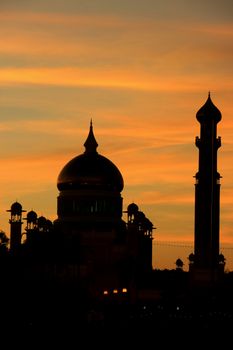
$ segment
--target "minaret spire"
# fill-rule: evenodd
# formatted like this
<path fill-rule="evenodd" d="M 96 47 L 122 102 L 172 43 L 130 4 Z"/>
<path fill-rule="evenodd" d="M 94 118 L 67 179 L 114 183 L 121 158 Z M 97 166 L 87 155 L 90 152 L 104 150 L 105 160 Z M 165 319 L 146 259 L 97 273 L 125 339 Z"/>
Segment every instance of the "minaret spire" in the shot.
<path fill-rule="evenodd" d="M 85 149 L 85 153 L 97 153 L 96 148 L 97 150 L 98 144 L 96 140 L 93 132 L 93 128 L 92 119 L 90 121 L 90 128 L 88 136 L 84 144 Z"/>

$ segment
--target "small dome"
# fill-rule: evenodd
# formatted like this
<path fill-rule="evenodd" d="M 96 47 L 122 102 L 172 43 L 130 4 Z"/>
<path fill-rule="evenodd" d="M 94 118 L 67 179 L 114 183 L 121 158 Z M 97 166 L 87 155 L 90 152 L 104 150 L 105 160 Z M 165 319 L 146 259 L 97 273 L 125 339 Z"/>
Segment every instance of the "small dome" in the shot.
<path fill-rule="evenodd" d="M 29 211 L 27 215 L 27 221 L 30 222 L 35 222 L 37 220 L 37 216 L 36 211 L 35 213 L 32 209 L 32 211 Z"/>
<path fill-rule="evenodd" d="M 77 156 L 68 162 L 61 171 L 58 177 L 57 186 L 60 191 L 66 190 L 87 189 L 96 189 L 113 190 L 122 191 L 124 185 L 122 175 L 118 169 L 110 160 L 103 156 L 97 153 L 96 149 L 98 145 L 95 139 L 93 132 L 92 124 L 91 122 L 89 134 L 85 143 L 84 144 L 86 150 L 82 155 Z"/>
<path fill-rule="evenodd" d="M 16 201 L 16 202 L 11 205 L 11 210 L 12 214 L 21 214 L 22 212 L 22 205 Z"/>
<path fill-rule="evenodd" d="M 145 218 L 144 222 L 145 228 L 149 230 L 153 230 L 153 223 L 147 218 Z"/>
<path fill-rule="evenodd" d="M 146 218 L 145 214 L 141 211 L 138 211 L 137 216 L 137 220 L 141 222 L 142 224 L 144 222 Z"/>
<path fill-rule="evenodd" d="M 134 215 L 138 212 L 139 208 L 135 203 L 132 203 L 128 205 L 127 210 L 128 214 L 130 215 L 134 214 Z"/>
<path fill-rule="evenodd" d="M 218 123 L 221 119 L 221 113 L 218 108 L 214 105 L 210 97 L 210 93 L 206 102 L 199 110 L 196 115 L 197 120 L 201 123 L 202 122 L 209 119 L 210 120 L 214 120 Z"/>
<path fill-rule="evenodd" d="M 44 216 L 40 216 L 38 219 L 38 227 L 42 227 L 46 226 L 47 222 L 47 220 Z"/>
<path fill-rule="evenodd" d="M 48 219 L 46 221 L 46 226 L 48 227 L 52 227 L 53 225 L 52 221 Z"/>

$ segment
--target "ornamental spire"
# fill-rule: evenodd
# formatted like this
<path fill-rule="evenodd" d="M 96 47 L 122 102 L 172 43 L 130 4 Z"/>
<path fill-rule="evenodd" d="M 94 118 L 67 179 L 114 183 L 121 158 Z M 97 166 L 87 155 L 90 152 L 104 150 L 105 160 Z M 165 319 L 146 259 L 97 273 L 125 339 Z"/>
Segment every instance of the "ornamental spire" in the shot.
<path fill-rule="evenodd" d="M 85 149 L 85 153 L 94 153 L 98 152 L 96 150 L 98 146 L 98 144 L 95 138 L 93 131 L 92 119 L 91 118 L 90 124 L 90 128 L 88 136 L 84 144 Z"/>

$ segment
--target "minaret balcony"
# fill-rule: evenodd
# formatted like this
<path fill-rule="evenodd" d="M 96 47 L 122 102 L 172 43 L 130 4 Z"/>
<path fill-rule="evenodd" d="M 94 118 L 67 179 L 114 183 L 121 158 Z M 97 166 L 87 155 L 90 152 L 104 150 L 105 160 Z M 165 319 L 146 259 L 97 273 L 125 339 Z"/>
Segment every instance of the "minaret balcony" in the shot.
<path fill-rule="evenodd" d="M 195 145 L 199 148 L 201 144 L 201 139 L 197 136 L 195 139 Z"/>
<path fill-rule="evenodd" d="M 193 176 L 195 179 L 195 183 L 196 185 L 199 184 L 199 172 L 197 172 L 195 176 Z"/>
<path fill-rule="evenodd" d="M 221 147 L 221 137 L 218 137 L 216 140 L 216 145 L 217 149 Z"/>

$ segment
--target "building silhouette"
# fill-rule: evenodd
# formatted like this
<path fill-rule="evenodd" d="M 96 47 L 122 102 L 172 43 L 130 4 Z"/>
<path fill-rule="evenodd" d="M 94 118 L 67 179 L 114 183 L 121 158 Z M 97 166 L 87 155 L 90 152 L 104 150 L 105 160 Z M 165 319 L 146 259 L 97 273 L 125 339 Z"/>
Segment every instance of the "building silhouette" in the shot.
<path fill-rule="evenodd" d="M 58 177 L 57 185 L 59 192 L 57 207 L 58 218 L 54 223 L 54 230 L 62 236 L 69 253 L 69 257 L 76 266 L 80 281 L 86 281 L 92 294 L 113 293 L 119 293 L 128 291 L 135 277 L 143 266 L 144 271 L 150 271 L 152 267 L 152 224 L 149 244 L 144 252 L 140 249 L 140 245 L 133 242 L 142 239 L 148 241 L 147 229 L 141 228 L 141 232 L 136 226 L 132 235 L 132 222 L 125 223 L 122 219 L 123 212 L 121 192 L 124 185 L 123 177 L 117 167 L 108 159 L 97 152 L 98 145 L 93 132 L 93 127 L 91 122 L 88 136 L 84 144 L 85 150 L 83 154 L 77 156 L 68 162 L 61 171 Z M 138 266 L 138 271 L 134 270 L 135 265 L 132 260 L 139 258 L 142 266 Z M 143 220 L 138 225 L 142 224 L 147 221 L 145 214 Z M 131 251 L 133 246 L 135 250 Z"/>
<path fill-rule="evenodd" d="M 13 203 L 9 211 L 11 215 L 10 221 L 10 255 L 15 263 L 24 270 L 22 275 L 27 286 L 32 280 L 38 284 L 49 283 L 64 288 L 73 288 L 89 299 L 100 299 L 104 296 L 111 298 L 130 298 L 134 295 L 137 284 L 152 272 L 152 238 L 153 224 L 138 207 L 135 203 L 130 204 L 125 212 L 127 216 L 127 221 L 123 221 L 123 201 L 121 194 L 124 184 L 123 178 L 118 168 L 107 158 L 97 152 L 98 145 L 93 132 L 93 127 L 91 122 L 88 136 L 84 144 L 85 152 L 73 158 L 62 169 L 57 180 L 57 185 L 59 192 L 57 200 L 57 218 L 53 223 L 44 217 L 38 217 L 34 210 L 27 213 L 26 218 L 22 218 L 22 214 L 26 212 L 18 202 Z M 27 221 L 24 233 L 22 229 L 23 220 Z"/>
<path fill-rule="evenodd" d="M 152 269 L 152 256 L 153 224 L 139 208 L 136 203 L 131 203 L 123 212 L 123 199 L 121 194 L 124 186 L 123 178 L 118 168 L 107 158 L 97 152 L 98 145 L 94 135 L 92 122 L 84 145 L 85 151 L 71 159 L 61 170 L 57 180 L 58 195 L 57 202 L 57 219 L 53 222 L 31 210 L 23 217 L 25 211 L 19 202 L 13 203 L 10 209 L 10 248 L 5 250 L 7 241 L 2 234 L 0 240 L 4 249 L 0 249 L 0 279 L 2 286 L 0 294 L 3 301 L 6 294 L 11 302 L 2 305 L 2 318 L 1 326 L 5 325 L 12 329 L 36 327 L 40 330 L 45 328 L 50 329 L 52 324 L 56 331 L 75 327 L 81 333 L 84 326 L 97 327 L 97 331 L 106 331 L 115 333 L 115 329 L 131 330 L 131 337 L 146 332 L 152 336 L 155 329 L 162 334 L 183 329 L 191 335 L 195 332 L 210 329 L 226 329 L 233 321 L 233 274 L 224 274 L 224 256 L 219 252 L 220 192 L 220 175 L 217 169 L 217 151 L 222 142 L 217 135 L 217 124 L 221 119 L 221 114 L 208 95 L 206 103 L 197 113 L 196 117 L 200 124 L 200 137 L 196 137 L 196 145 L 199 150 L 199 166 L 196 174 L 195 195 L 195 219 L 194 252 L 189 256 L 190 264 L 189 272 L 183 271 L 183 262 L 179 257 L 176 261 L 176 269 L 170 270 Z M 127 220 L 122 220 L 125 213 Z"/>

